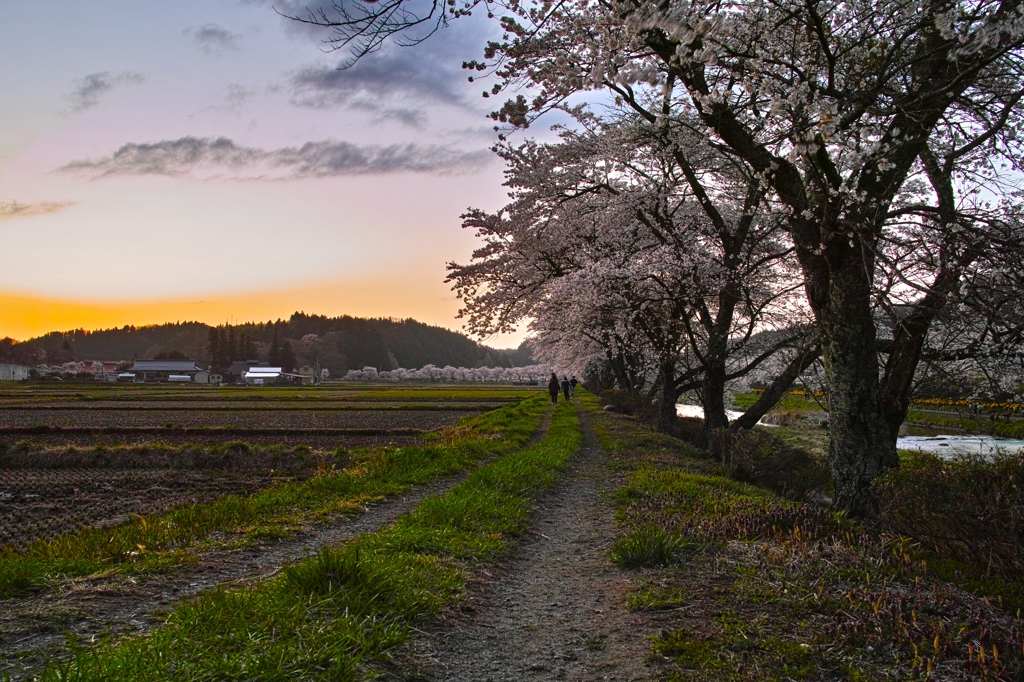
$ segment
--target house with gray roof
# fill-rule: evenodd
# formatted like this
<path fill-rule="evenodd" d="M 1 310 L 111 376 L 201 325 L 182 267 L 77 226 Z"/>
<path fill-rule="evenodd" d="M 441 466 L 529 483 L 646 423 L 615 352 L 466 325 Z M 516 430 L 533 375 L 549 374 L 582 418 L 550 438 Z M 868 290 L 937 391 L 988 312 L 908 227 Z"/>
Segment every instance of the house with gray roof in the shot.
<path fill-rule="evenodd" d="M 197 366 L 193 360 L 135 360 L 134 365 L 118 378 L 132 375 L 135 382 L 205 383 L 209 383 L 209 372 Z"/>

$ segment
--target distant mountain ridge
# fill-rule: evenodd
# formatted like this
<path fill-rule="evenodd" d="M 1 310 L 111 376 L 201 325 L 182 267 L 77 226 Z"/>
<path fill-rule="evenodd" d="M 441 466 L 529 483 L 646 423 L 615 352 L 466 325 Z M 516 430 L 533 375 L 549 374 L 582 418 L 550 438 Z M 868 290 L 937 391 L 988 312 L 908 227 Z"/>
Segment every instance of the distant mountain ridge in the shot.
<path fill-rule="evenodd" d="M 220 326 L 222 330 L 231 329 L 239 339 L 245 338 L 260 359 L 266 360 L 276 331 L 279 342 L 291 344 L 298 364 L 313 364 L 316 360 L 336 378 L 350 369 L 373 367 L 383 370 L 400 368 L 413 369 L 428 365 L 466 367 L 512 367 L 532 364 L 531 354 L 525 344 L 514 350 L 493 349 L 478 343 L 462 334 L 411 319 L 338 317 L 333 318 L 296 312 L 287 320 Z M 78 360 L 99 360 L 114 361 L 151 358 L 159 353 L 179 351 L 203 365 L 211 363 L 209 344 L 211 325 L 197 322 L 178 322 L 158 325 L 89 331 L 80 329 L 64 332 L 54 332 L 22 342 L 0 340 L 0 362 L 53 365 Z"/>

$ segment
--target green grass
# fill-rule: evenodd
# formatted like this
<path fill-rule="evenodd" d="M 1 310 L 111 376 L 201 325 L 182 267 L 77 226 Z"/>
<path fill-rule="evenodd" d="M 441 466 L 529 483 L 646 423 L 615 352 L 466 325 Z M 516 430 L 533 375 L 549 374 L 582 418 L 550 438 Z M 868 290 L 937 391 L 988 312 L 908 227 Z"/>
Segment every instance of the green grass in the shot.
<path fill-rule="evenodd" d="M 658 620 L 660 635 L 653 640 L 653 660 L 664 662 L 666 679 L 728 680 L 913 679 L 1020 679 L 1024 672 L 1024 623 L 1006 586 L 990 578 L 982 582 L 962 563 L 955 572 L 950 564 L 907 539 L 865 527 L 828 510 L 785 500 L 767 491 L 720 476 L 680 442 L 675 449 L 626 417 L 601 413 L 593 417 L 599 434 L 609 444 L 622 480 L 615 498 L 620 531 L 613 557 L 632 557 L 620 564 L 644 567 L 636 588 L 627 593 L 627 606 L 639 612 L 686 607 L 679 621 Z M 903 493 L 913 502 L 916 489 L 909 486 Z M 685 544 L 685 558 L 669 550 Z"/>
<path fill-rule="evenodd" d="M 782 397 L 772 409 L 777 410 L 814 411 L 822 411 L 821 407 L 815 400 L 796 395 L 787 395 Z M 734 408 L 738 410 L 745 410 L 753 405 L 762 395 L 758 393 L 735 394 L 733 404 Z"/>
<path fill-rule="evenodd" d="M 533 498 L 553 482 L 582 441 L 573 407 L 561 404 L 555 408 L 549 432 L 539 444 L 504 456 L 443 496 L 429 500 L 385 530 L 321 552 L 284 570 L 279 576 L 247 589 L 214 591 L 176 607 L 164 625 L 145 636 L 79 648 L 71 660 L 50 666 L 39 678 L 46 681 L 259 679 L 264 680 L 357 680 L 372 674 L 373 666 L 406 641 L 413 623 L 459 598 L 475 563 L 498 559 L 507 551 L 509 539 L 525 529 Z"/>
<path fill-rule="evenodd" d="M 654 611 L 674 609 L 691 603 L 694 591 L 686 587 L 673 585 L 667 581 L 643 580 L 627 594 L 626 607 L 632 611 Z"/>
<path fill-rule="evenodd" d="M 628 534 L 617 539 L 611 551 L 611 558 L 614 564 L 627 568 L 666 567 L 677 561 L 685 547 L 685 543 L 657 526 L 647 526 L 634 529 Z"/>
<path fill-rule="evenodd" d="M 187 559 L 214 530 L 234 534 L 233 543 L 240 544 L 289 534 L 303 523 L 314 522 L 331 514 L 351 512 L 364 500 L 398 494 L 411 486 L 468 467 L 486 457 L 522 447 L 533 433 L 546 406 L 543 395 L 482 415 L 447 433 L 449 441 L 427 446 L 369 450 L 353 455 L 350 467 L 305 481 L 281 484 L 249 496 L 228 495 L 210 502 L 179 507 L 164 514 L 137 517 L 123 525 L 110 529 L 91 528 L 33 544 L 24 553 L 9 547 L 0 549 L 0 598 L 46 586 L 61 578 L 89 575 L 104 571 L 136 572 L 162 569 Z"/>
<path fill-rule="evenodd" d="M 942 429 L 942 428 L 970 433 L 981 433 L 1006 438 L 1024 439 L 1024 421 L 992 421 L 986 416 L 982 416 L 976 419 L 951 415 L 945 415 L 917 410 L 908 410 L 906 421 L 912 424 Z"/>

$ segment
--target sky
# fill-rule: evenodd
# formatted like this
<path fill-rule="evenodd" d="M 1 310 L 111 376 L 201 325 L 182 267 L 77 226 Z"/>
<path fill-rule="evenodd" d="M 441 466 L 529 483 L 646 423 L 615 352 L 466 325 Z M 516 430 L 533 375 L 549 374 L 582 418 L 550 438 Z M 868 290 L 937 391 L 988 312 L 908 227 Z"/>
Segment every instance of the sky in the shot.
<path fill-rule="evenodd" d="M 459 216 L 470 206 L 494 211 L 506 202 L 501 163 L 488 149 L 497 139 L 487 115 L 497 102 L 481 98 L 481 84 L 468 82 L 461 62 L 478 58 L 496 26 L 480 16 L 463 19 L 416 47 L 387 46 L 344 71 L 337 68 L 349 55 L 325 49 L 326 34 L 281 17 L 305 7 L 295 0 L 58 1 L 2 0 L 0 4 L 0 267 L 0 335 L 23 339 L 50 331 L 196 320 L 213 324 L 286 318 L 297 309 L 311 314 L 398 317 L 459 329 L 458 301 L 444 280 L 447 261 L 466 262 L 477 243 L 472 231 L 461 229 Z M 522 333 L 486 339 L 497 348 L 518 345 Z"/>

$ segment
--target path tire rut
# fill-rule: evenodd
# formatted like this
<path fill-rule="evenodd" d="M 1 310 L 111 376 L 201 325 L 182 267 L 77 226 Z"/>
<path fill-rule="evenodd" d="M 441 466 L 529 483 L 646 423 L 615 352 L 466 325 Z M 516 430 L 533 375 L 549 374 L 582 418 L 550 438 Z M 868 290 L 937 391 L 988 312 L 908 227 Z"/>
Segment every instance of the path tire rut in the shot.
<path fill-rule="evenodd" d="M 72 580 L 47 593 L 0 601 L 0 676 L 7 674 L 15 681 L 30 677 L 49 661 L 68 655 L 68 636 L 77 641 L 84 641 L 107 635 L 114 637 L 143 633 L 160 624 L 176 603 L 217 587 L 238 586 L 272 577 L 284 566 L 307 557 L 321 549 L 386 527 L 430 497 L 444 494 L 466 479 L 473 470 L 488 463 L 483 461 L 466 471 L 417 486 L 403 494 L 369 504 L 356 516 L 339 518 L 333 523 L 309 527 L 307 532 L 270 544 L 230 550 L 217 550 L 200 554 L 196 563 L 182 565 L 165 574 L 149 575 L 144 580 L 123 575 Z M 528 445 L 538 442 L 547 432 L 551 414 L 547 411 Z"/>
<path fill-rule="evenodd" d="M 423 627 L 391 673 L 394 679 L 473 682 L 537 680 L 651 680 L 655 671 L 648 667 L 650 623 L 624 606 L 629 575 L 609 562 L 608 551 L 616 533 L 607 455 L 602 451 L 585 412 L 579 410 L 584 443 L 571 460 L 568 471 L 538 503 L 528 532 L 524 534 L 507 564 L 481 572 L 458 607 Z"/>

